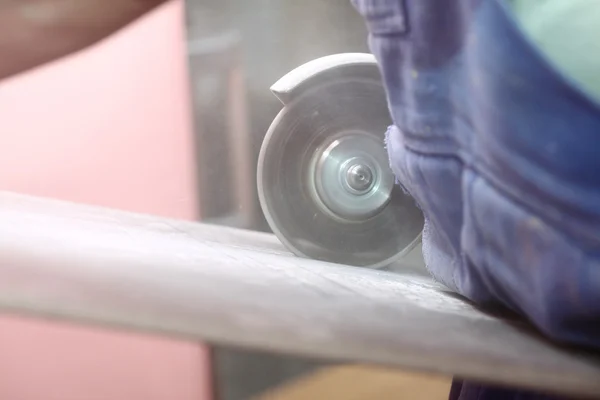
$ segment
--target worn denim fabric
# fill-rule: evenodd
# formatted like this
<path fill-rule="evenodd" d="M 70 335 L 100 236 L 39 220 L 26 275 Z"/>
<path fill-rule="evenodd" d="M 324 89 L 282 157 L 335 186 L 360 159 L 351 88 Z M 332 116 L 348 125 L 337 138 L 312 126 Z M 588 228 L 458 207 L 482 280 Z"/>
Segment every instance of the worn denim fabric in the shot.
<path fill-rule="evenodd" d="M 387 146 L 391 166 L 399 182 L 415 199 L 427 218 L 422 243 L 425 262 L 432 275 L 453 290 L 480 304 L 501 304 L 523 315 L 547 335 L 558 341 L 600 348 L 600 106 L 553 66 L 525 37 L 502 0 L 351 0 L 365 19 L 370 33 L 369 45 L 379 64 L 386 89 L 393 123 L 387 133 Z"/>
<path fill-rule="evenodd" d="M 458 381 L 453 382 L 451 391 L 449 396 L 449 400 L 565 400 L 564 398 L 560 398 L 552 395 L 524 390 L 514 390 L 507 388 L 485 385 L 474 383 L 469 383 Z"/>

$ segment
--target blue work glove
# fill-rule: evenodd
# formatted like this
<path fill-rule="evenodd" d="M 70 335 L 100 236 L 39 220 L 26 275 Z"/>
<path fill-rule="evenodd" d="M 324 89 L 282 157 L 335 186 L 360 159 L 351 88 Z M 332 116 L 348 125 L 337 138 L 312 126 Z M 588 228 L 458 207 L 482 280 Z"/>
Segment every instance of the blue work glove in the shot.
<path fill-rule="evenodd" d="M 600 348 L 600 107 L 593 94 L 543 54 L 523 32 L 505 0 L 352 0 L 365 19 L 369 30 L 369 45 L 380 66 L 394 125 L 388 130 L 386 143 L 392 168 L 399 182 L 416 200 L 427 218 L 423 238 L 423 251 L 426 265 L 435 278 L 457 292 L 480 304 L 501 304 L 525 316 L 547 335 L 559 341 Z"/>

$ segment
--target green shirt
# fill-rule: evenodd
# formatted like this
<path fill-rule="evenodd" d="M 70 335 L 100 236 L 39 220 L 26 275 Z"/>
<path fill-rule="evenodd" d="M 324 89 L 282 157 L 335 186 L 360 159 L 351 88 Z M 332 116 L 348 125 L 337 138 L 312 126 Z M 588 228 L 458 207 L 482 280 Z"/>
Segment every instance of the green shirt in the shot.
<path fill-rule="evenodd" d="M 520 25 L 524 33 L 538 48 L 543 55 L 560 71 L 583 89 L 590 96 L 600 102 L 600 0 L 508 0 L 514 12 L 515 18 Z"/>

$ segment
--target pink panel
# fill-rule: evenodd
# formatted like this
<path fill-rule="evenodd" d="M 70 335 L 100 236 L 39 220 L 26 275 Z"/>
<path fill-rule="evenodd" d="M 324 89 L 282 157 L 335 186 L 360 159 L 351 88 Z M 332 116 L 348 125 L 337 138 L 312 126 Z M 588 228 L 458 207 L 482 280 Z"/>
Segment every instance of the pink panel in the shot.
<path fill-rule="evenodd" d="M 0 84 L 0 189 L 174 217 L 191 219 L 196 217 L 196 202 L 183 23 L 183 3 L 179 0 L 165 6 L 106 41 L 93 48 Z M 3 317 L 0 323 L 0 399 L 23 400 L 43 399 L 48 400 L 201 400 L 209 398 L 209 375 L 207 350 L 196 344 L 92 330 L 76 327 Z"/>

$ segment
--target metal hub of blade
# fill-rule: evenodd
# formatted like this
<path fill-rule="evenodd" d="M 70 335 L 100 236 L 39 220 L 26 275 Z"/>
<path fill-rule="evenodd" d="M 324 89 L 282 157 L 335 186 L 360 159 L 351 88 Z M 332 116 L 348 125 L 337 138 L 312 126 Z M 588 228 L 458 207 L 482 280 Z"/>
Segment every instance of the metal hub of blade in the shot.
<path fill-rule="evenodd" d="M 373 136 L 359 132 L 342 132 L 321 151 L 315 153 L 311 185 L 315 187 L 316 201 L 320 201 L 327 211 L 335 216 L 344 220 L 356 221 L 374 216 L 384 208 L 390 200 L 394 182 L 393 174 L 387 165 L 387 158 L 381 140 Z"/>
<path fill-rule="evenodd" d="M 271 125 L 261 149 L 258 168 L 258 194 L 263 211 L 272 230 L 285 245 L 297 255 L 337 263 L 375 268 L 385 266 L 397 259 L 418 243 L 423 226 L 423 216 L 412 198 L 405 194 L 394 182 L 384 145 L 384 134 L 389 124 L 386 99 L 382 88 L 372 82 L 356 81 L 327 85 L 325 94 L 317 92 L 293 102 L 285 107 Z"/>

